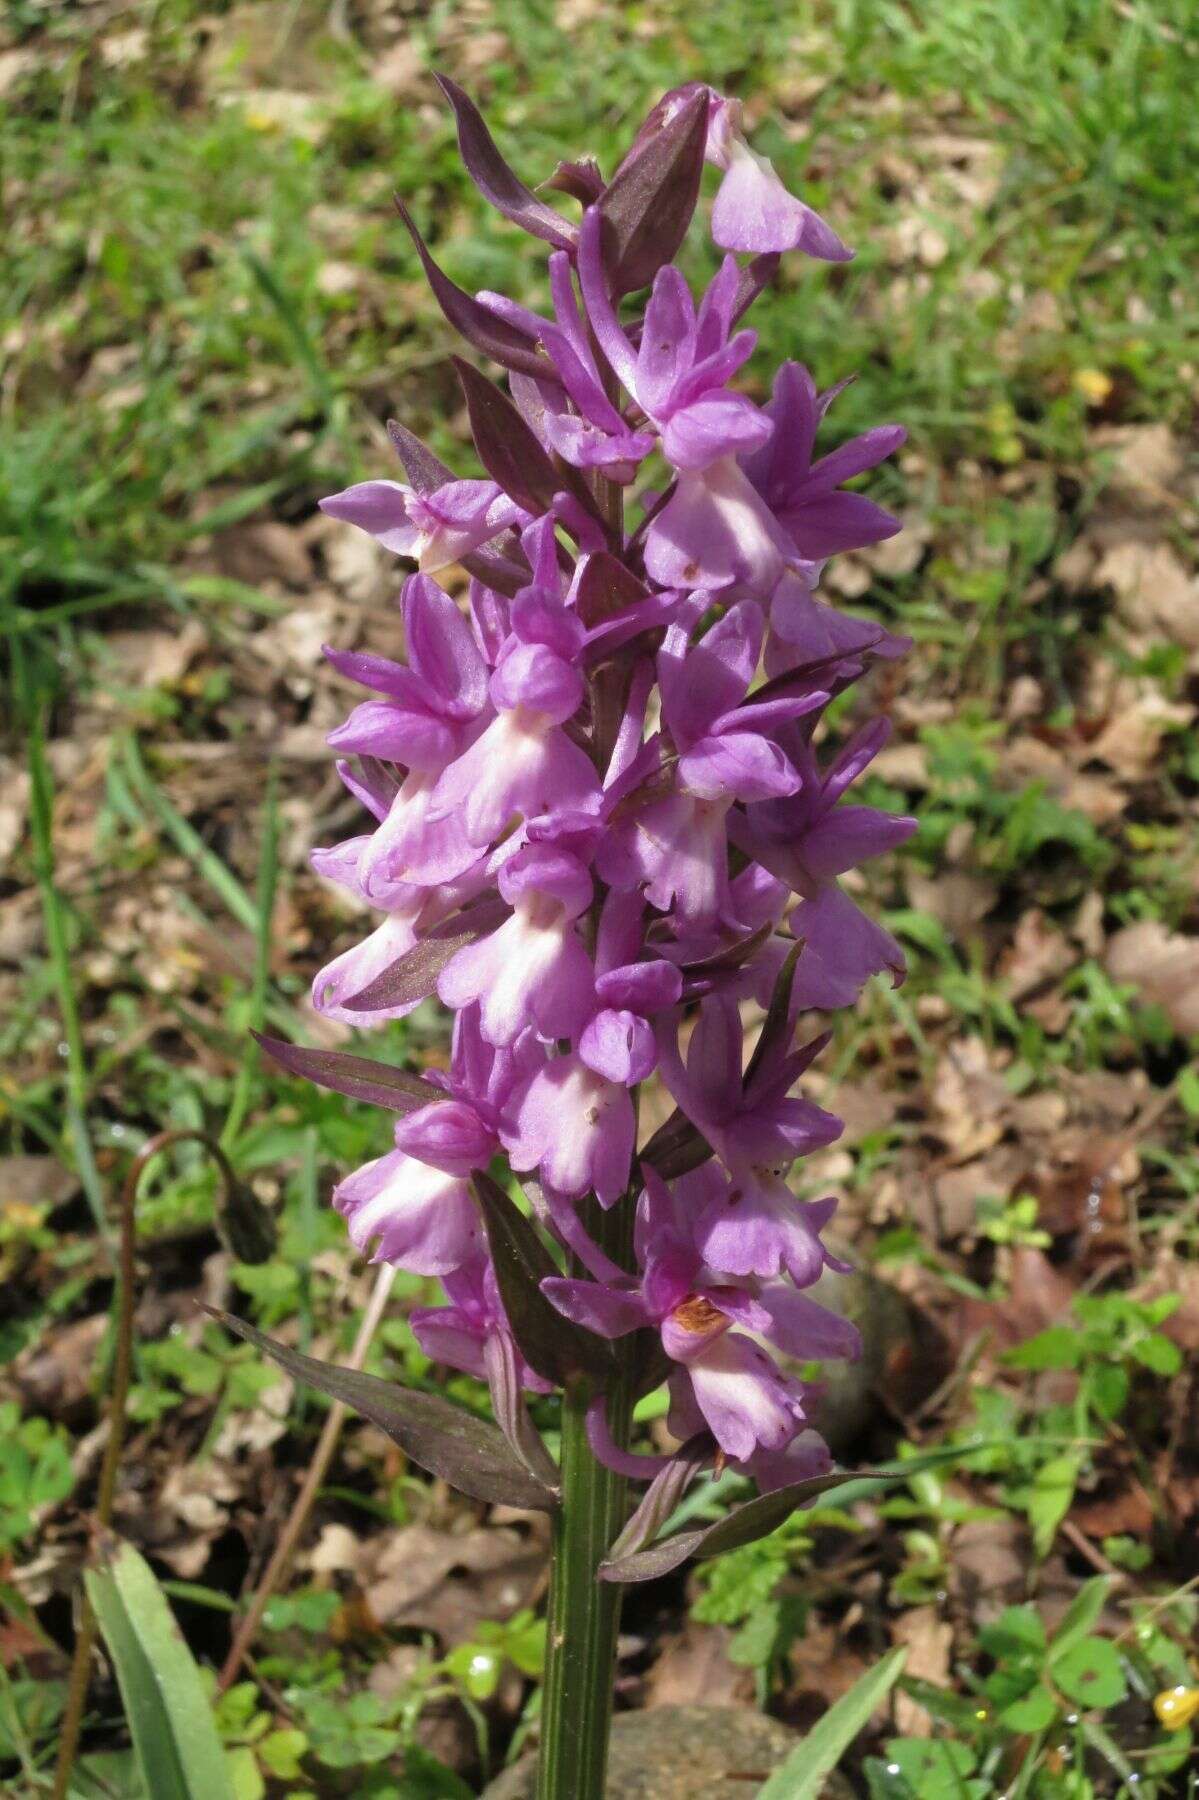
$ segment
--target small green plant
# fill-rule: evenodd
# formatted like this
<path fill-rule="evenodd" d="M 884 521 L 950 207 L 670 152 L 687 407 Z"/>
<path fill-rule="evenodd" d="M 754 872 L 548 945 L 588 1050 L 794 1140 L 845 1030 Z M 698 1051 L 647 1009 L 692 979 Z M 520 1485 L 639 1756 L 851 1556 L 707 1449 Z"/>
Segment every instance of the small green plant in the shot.
<path fill-rule="evenodd" d="M 1034 1606 L 1010 1606 L 979 1633 L 978 1649 L 990 1667 L 965 1673 L 962 1691 L 947 1691 L 921 1679 L 903 1679 L 901 1686 L 933 1716 L 937 1736 L 888 1739 L 883 1757 L 866 1760 L 870 1800 L 989 1800 L 1000 1793 L 1022 1800 L 1086 1800 L 1115 1792 L 1142 1800 L 1164 1800 L 1171 1775 L 1188 1764 L 1191 1748 L 1190 1729 L 1163 1731 L 1137 1753 L 1136 1762 L 1117 1747 L 1102 1720 L 1135 1692 L 1143 1696 L 1187 1664 L 1175 1641 L 1148 1619 L 1118 1641 L 1097 1635 L 1096 1629 L 1111 1592 L 1111 1579 L 1100 1576 L 1083 1585 L 1052 1635 Z"/>
<path fill-rule="evenodd" d="M 1073 1369 L 1079 1373 L 1079 1409 L 1108 1423 L 1118 1418 L 1127 1404 L 1134 1371 L 1140 1367 L 1165 1378 L 1177 1374 L 1183 1363 L 1179 1346 L 1158 1329 L 1179 1307 L 1179 1295 L 1170 1294 L 1146 1303 L 1116 1292 L 1103 1295 L 1077 1295 L 1071 1304 L 1075 1323 L 1050 1327 L 1006 1354 L 1008 1366 L 1028 1370 Z"/>
<path fill-rule="evenodd" d="M 978 1235 L 996 1244 L 1041 1249 L 1047 1248 L 1052 1242 L 1050 1235 L 1038 1226 L 1038 1202 L 1035 1196 L 1024 1194 L 1007 1200 L 983 1196 L 977 1203 Z"/>
<path fill-rule="evenodd" d="M 879 1507 L 880 1516 L 907 1523 L 903 1533 L 904 1565 L 891 1583 L 890 1596 L 895 1604 L 912 1606 L 934 1602 L 947 1586 L 953 1528 L 966 1523 L 1001 1517 L 1004 1509 L 977 1504 L 950 1488 L 939 1471 L 921 1468 L 908 1479 L 908 1492 L 885 1500 Z M 900 1460 L 910 1459 L 917 1454 L 911 1446 L 905 1445 L 900 1448 Z"/>
<path fill-rule="evenodd" d="M 75 1482 L 68 1435 L 60 1428 L 37 1416 L 23 1419 L 15 1402 L 0 1402 L 0 1513 L 0 1549 L 14 1547 L 34 1531 L 40 1509 L 59 1503 L 71 1493 Z"/>
<path fill-rule="evenodd" d="M 702 1591 L 692 1607 L 692 1615 L 698 1622 L 738 1627 L 728 1644 L 731 1661 L 754 1670 L 760 1698 L 768 1694 L 776 1672 L 791 1643 L 803 1632 L 809 1608 L 803 1597 L 779 1591 L 793 1561 L 808 1553 L 813 1540 L 798 1519 L 793 1519 L 766 1538 L 735 1549 L 719 1560 L 699 1567 Z"/>
<path fill-rule="evenodd" d="M 252 1408 L 270 1388 L 277 1385 L 277 1376 L 241 1350 L 231 1350 L 214 1328 L 206 1328 L 199 1342 L 193 1343 L 180 1332 L 140 1348 L 139 1359 L 141 1378 L 130 1391 L 129 1416 L 139 1422 L 154 1420 L 191 1398 L 212 1399 L 216 1408 L 209 1436 L 214 1436 L 229 1410 Z"/>

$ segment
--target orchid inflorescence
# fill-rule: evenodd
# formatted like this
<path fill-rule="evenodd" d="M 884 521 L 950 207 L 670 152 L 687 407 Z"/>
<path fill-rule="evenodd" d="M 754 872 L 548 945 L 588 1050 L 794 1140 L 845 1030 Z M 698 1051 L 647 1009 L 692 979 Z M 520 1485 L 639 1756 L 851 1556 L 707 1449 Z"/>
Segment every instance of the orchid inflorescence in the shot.
<path fill-rule="evenodd" d="M 320 971 L 312 992 L 318 1013 L 362 1027 L 406 1015 L 432 993 L 454 1014 L 450 1068 L 416 1078 L 357 1057 L 274 1047 L 291 1066 L 397 1112 L 394 1148 L 341 1181 L 333 1198 L 358 1249 L 443 1284 L 447 1305 L 415 1311 L 410 1322 L 428 1356 L 491 1381 L 497 1419 L 525 1466 L 553 1475 L 521 1400 L 586 1371 L 594 1391 L 587 1423 L 594 1453 L 611 1468 L 661 1479 L 672 1459 L 630 1454 L 609 1428 L 603 1379 L 611 1342 L 641 1332 L 640 1387 L 669 1381 L 669 1430 L 686 1444 L 687 1470 L 725 1462 L 771 1492 L 828 1470 L 803 1385 L 774 1360 L 853 1356 L 856 1330 L 804 1293 L 835 1260 L 821 1239 L 835 1202 L 796 1200 L 785 1179 L 794 1160 L 837 1139 L 841 1121 L 794 1091 L 828 1034 L 795 1045 L 800 1015 L 853 1005 L 870 975 L 903 976 L 900 947 L 837 882 L 840 875 L 906 839 L 915 823 L 842 798 L 886 740 L 886 722 L 867 723 L 833 754 L 820 741 L 828 706 L 876 662 L 903 654 L 905 642 L 816 598 L 824 560 L 892 536 L 899 522 L 845 483 L 895 451 L 905 433 L 883 425 L 817 457 L 817 429 L 844 382 L 821 393 L 803 364 L 784 363 L 765 406 L 729 385 L 756 347 L 742 319 L 788 249 L 839 262 L 852 253 L 745 142 L 738 104 L 697 83 L 664 96 L 609 183 L 591 160 L 562 164 L 548 185 L 582 205 L 578 223 L 518 180 L 464 93 L 444 79 L 469 175 L 506 218 L 549 245 L 546 315 L 492 292 L 468 295 L 440 270 L 404 212 L 441 310 L 468 342 L 507 370 L 507 392 L 456 358 L 484 479 L 458 479 L 402 426 L 391 429 L 408 481 L 367 480 L 321 503 L 417 567 L 401 590 L 407 662 L 330 649 L 333 667 L 370 693 L 329 738 L 372 828 L 313 857 L 315 868 L 382 917 L 368 937 Z M 698 303 L 673 261 L 697 204 L 704 160 L 723 171 L 710 222 L 724 261 Z M 676 1109 L 639 1149 L 637 1089 L 656 1074 Z M 621 1206 L 632 1224 L 623 1256 L 595 1222 Z M 527 1196 L 529 1216 L 488 1173 L 501 1153 Z M 467 611 L 434 578 L 456 565 L 470 575 Z M 748 1002 L 767 1011 L 747 1066 L 742 1013 Z M 639 314 L 621 310 L 624 296 L 649 288 Z"/>

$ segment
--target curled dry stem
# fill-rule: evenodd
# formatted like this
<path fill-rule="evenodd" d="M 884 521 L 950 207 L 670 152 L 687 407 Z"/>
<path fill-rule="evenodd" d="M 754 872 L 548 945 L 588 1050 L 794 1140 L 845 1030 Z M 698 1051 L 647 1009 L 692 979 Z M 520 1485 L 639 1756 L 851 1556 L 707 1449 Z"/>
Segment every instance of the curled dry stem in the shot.
<path fill-rule="evenodd" d="M 118 1473 L 126 1433 L 128 1396 L 132 1371 L 135 1301 L 135 1219 L 138 1188 L 146 1166 L 160 1154 L 182 1141 L 200 1141 L 219 1166 L 228 1197 L 236 1184 L 233 1171 L 218 1142 L 197 1127 L 165 1130 L 147 1141 L 129 1167 L 120 1195 L 117 1301 L 114 1355 L 108 1414 L 108 1429 L 92 1520 L 93 1536 L 110 1528 Z M 66 1800 L 82 1727 L 97 1623 L 86 1597 L 81 1600 L 80 1618 L 70 1673 L 51 1800 Z"/>

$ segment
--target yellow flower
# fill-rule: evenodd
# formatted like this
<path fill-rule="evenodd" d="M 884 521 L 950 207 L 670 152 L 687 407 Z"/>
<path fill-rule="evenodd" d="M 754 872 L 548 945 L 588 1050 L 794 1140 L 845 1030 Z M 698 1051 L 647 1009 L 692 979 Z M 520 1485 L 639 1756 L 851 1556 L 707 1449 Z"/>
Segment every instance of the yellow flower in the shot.
<path fill-rule="evenodd" d="M 1113 380 L 1103 371 L 1091 368 L 1083 368 L 1075 371 L 1072 384 L 1090 406 L 1101 406 L 1112 392 Z"/>
<path fill-rule="evenodd" d="M 1157 1694 L 1153 1702 L 1153 1709 L 1158 1720 L 1167 1730 L 1184 1730 L 1199 1714 L 1199 1688 L 1180 1685 Z"/>

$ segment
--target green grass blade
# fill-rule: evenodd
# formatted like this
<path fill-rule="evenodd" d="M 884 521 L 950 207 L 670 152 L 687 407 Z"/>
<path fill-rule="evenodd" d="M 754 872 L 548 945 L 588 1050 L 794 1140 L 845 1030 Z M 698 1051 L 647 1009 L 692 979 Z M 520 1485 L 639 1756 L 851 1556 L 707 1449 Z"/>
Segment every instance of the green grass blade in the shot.
<path fill-rule="evenodd" d="M 110 1535 L 103 1545 L 99 1566 L 85 1573 L 86 1590 L 114 1663 L 136 1753 L 148 1791 L 157 1800 L 234 1800 L 224 1753 L 199 1670 L 180 1633 L 166 1599 L 149 1566 L 135 1549 Z"/>
<path fill-rule="evenodd" d="M 204 877 L 238 923 L 253 934 L 257 929 L 258 909 L 254 900 L 240 881 L 154 783 L 146 768 L 135 738 L 131 735 L 125 738 L 123 748 L 125 768 L 131 790 L 138 801 L 149 809 L 179 849 Z"/>
<path fill-rule="evenodd" d="M 308 330 L 293 301 L 269 268 L 252 250 L 243 249 L 242 257 L 255 282 L 278 316 L 293 344 L 298 358 L 309 376 L 315 399 L 327 420 L 331 415 L 335 399 L 333 387 L 327 370 Z"/>
<path fill-rule="evenodd" d="M 65 903 L 56 883 L 52 827 L 53 783 L 45 753 L 41 719 L 35 716 L 29 729 L 28 750 L 31 784 L 31 821 L 35 870 L 42 901 L 48 955 L 52 969 L 66 1048 L 66 1119 L 77 1171 L 100 1235 L 107 1241 L 109 1236 L 102 1185 L 95 1161 L 86 1120 L 88 1096 L 87 1060 L 73 982 Z"/>
<path fill-rule="evenodd" d="M 276 772 L 273 765 L 269 772 L 264 808 L 260 866 L 256 903 L 255 940 L 255 960 L 250 999 L 250 1028 L 261 1033 L 265 1024 L 272 941 L 271 927 L 278 885 L 279 864 L 278 853 L 279 827 Z M 221 1137 L 222 1147 L 227 1148 L 236 1138 L 246 1117 L 254 1073 L 260 1055 L 253 1038 L 248 1037 L 238 1072 L 228 1115 Z"/>
<path fill-rule="evenodd" d="M 905 1645 L 891 1651 L 831 1707 L 760 1790 L 759 1800 L 819 1800 L 827 1776 L 836 1769 L 843 1755 L 898 1680 L 908 1653 Z"/>
<path fill-rule="evenodd" d="M 1049 1646 L 1047 1663 L 1051 1666 L 1088 1635 L 1100 1617 L 1112 1586 L 1112 1577 L 1099 1574 L 1083 1584 L 1065 1612 Z"/>

